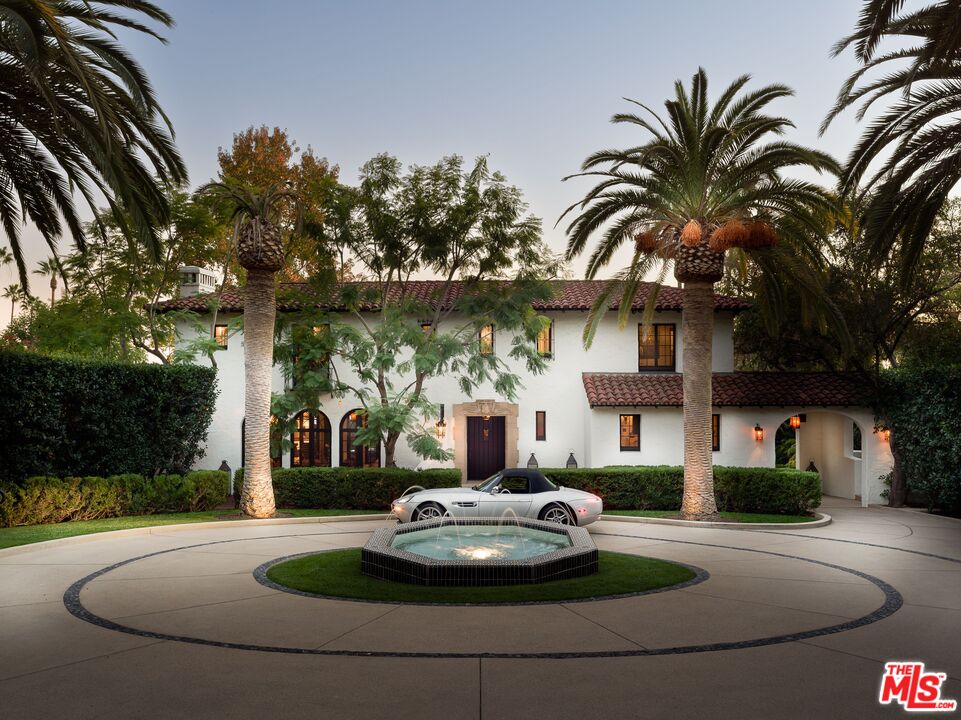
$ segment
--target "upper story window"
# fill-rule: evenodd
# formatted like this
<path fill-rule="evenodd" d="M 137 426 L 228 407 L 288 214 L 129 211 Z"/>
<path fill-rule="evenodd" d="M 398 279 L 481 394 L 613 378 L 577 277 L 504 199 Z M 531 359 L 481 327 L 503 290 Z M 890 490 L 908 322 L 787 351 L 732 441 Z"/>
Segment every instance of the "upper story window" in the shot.
<path fill-rule="evenodd" d="M 227 349 L 228 345 L 228 325 L 224 324 L 216 324 L 214 327 L 214 339 L 218 346 L 223 349 Z"/>
<path fill-rule="evenodd" d="M 620 451 L 640 451 L 640 438 L 639 434 L 640 418 L 640 414 L 621 414 L 619 420 L 620 434 Z"/>
<path fill-rule="evenodd" d="M 553 357 L 553 320 L 551 320 L 548 325 L 542 328 L 539 332 L 536 341 L 536 346 L 537 352 L 541 357 L 548 358 Z"/>
<path fill-rule="evenodd" d="M 676 366 L 675 329 L 675 324 L 655 324 L 651 326 L 646 326 L 641 323 L 638 327 L 638 371 L 674 371 Z"/>
<path fill-rule="evenodd" d="M 479 332 L 479 353 L 482 355 L 493 355 L 495 350 L 495 326 L 492 324 L 487 324 L 482 327 Z"/>
<path fill-rule="evenodd" d="M 432 330 L 432 322 L 421 322 L 420 327 L 424 334 L 425 335 L 429 335 Z"/>
<path fill-rule="evenodd" d="M 720 451 L 720 414 L 712 414 L 712 451 Z"/>

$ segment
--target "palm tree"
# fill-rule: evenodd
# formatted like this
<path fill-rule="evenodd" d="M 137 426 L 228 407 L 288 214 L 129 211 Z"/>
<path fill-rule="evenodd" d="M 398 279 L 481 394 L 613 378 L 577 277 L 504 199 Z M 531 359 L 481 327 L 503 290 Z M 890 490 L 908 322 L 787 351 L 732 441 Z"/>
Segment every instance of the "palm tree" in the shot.
<path fill-rule="evenodd" d="M 849 77 L 839 92 L 835 105 L 822 124 L 822 134 L 839 114 L 860 104 L 855 117 L 862 121 L 870 110 L 885 100 L 888 106 L 868 125 L 850 155 L 839 181 L 844 194 L 868 193 L 864 217 L 864 230 L 876 256 L 886 256 L 898 241 L 905 269 L 916 267 L 939 210 L 961 178 L 961 40 L 961 0 L 942 0 L 905 14 L 899 14 L 904 0 L 865 0 L 855 32 L 835 45 L 834 55 L 852 46 L 861 67 Z M 879 42 L 885 41 L 894 47 L 879 53 Z"/>
<path fill-rule="evenodd" d="M 50 275 L 50 284 L 51 294 L 50 307 L 53 308 L 56 300 L 56 291 L 58 287 L 57 276 L 62 270 L 59 260 L 55 255 L 47 260 L 41 261 L 34 273 L 41 276 Z"/>
<path fill-rule="evenodd" d="M 712 370 L 711 365 L 715 283 L 725 275 L 725 262 L 742 269 L 754 263 L 762 279 L 760 295 L 776 301 L 778 284 L 785 280 L 797 284 L 806 298 L 817 297 L 820 286 L 817 270 L 822 260 L 818 239 L 824 238 L 833 201 L 826 191 L 812 183 L 782 178 L 782 169 L 797 165 L 835 173 L 838 165 L 826 154 L 777 138 L 793 125 L 787 119 L 762 113 L 768 104 L 793 92 L 778 84 L 743 93 L 750 76 L 739 77 L 710 105 L 706 72 L 700 68 L 693 78 L 690 92 L 677 80 L 674 99 L 666 101 L 666 121 L 643 104 L 630 100 L 646 114 L 618 113 L 611 122 L 637 125 L 648 137 L 644 143 L 624 150 L 606 149 L 589 156 L 576 176 L 600 177 L 598 184 L 563 214 L 578 213 L 567 228 L 569 259 L 581 254 L 592 237 L 597 241 L 588 261 L 587 278 L 594 278 L 622 245 L 633 246 L 632 261 L 594 302 L 583 337 L 588 346 L 600 321 L 618 295 L 621 328 L 626 324 L 642 279 L 657 270 L 655 289 L 647 298 L 645 324 L 652 318 L 657 292 L 672 260 L 676 280 L 684 286 L 683 339 L 684 492 L 681 513 L 685 519 L 708 519 L 716 515 L 711 450 Z"/>
<path fill-rule="evenodd" d="M 224 201 L 234 222 L 234 242 L 239 263 L 247 272 L 244 299 L 245 410 L 245 462 L 241 509 L 246 515 L 260 518 L 272 516 L 276 511 L 271 474 L 270 441 L 270 414 L 273 347 L 276 308 L 275 275 L 284 265 L 284 245 L 281 231 L 276 218 L 286 204 L 293 202 L 297 211 L 297 223 L 299 227 L 299 202 L 297 196 L 285 187 L 274 185 L 261 191 L 232 184 L 219 182 L 206 184 L 197 191 Z"/>
<path fill-rule="evenodd" d="M 33 222 L 53 252 L 65 225 L 82 251 L 86 243 L 72 193 L 76 190 L 95 215 L 98 193 L 104 196 L 112 209 L 122 208 L 132 221 L 123 229 L 155 251 L 159 248 L 158 233 L 170 214 L 164 190 L 166 184 L 186 181 L 186 168 L 172 141 L 172 129 L 141 66 L 115 41 L 116 29 L 132 30 L 163 39 L 139 20 L 141 16 L 169 27 L 172 23 L 171 16 L 147 0 L 99 0 L 95 3 L 40 0 L 1 0 L 0 5 L 0 187 L 0 222 L 9 242 L 24 290 L 30 288 L 19 234 L 26 218 Z"/>
<path fill-rule="evenodd" d="M 24 294 L 20 285 L 15 283 L 6 287 L 3 292 L 2 297 L 11 301 L 11 308 L 10 323 L 14 323 L 16 304 L 23 301 L 24 297 Z"/>

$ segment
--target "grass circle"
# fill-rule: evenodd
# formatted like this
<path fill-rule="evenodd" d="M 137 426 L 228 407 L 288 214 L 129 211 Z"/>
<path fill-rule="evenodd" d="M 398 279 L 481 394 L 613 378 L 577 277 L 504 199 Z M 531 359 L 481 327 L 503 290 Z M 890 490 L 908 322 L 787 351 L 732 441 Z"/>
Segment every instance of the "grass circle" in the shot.
<path fill-rule="evenodd" d="M 449 604 L 465 604 L 553 602 L 637 594 L 690 582 L 697 574 L 687 566 L 652 558 L 605 551 L 599 551 L 599 572 L 593 575 L 536 584 L 483 587 L 431 587 L 381 580 L 361 574 L 361 548 L 352 548 L 302 556 L 279 562 L 267 569 L 266 576 L 268 580 L 282 587 L 319 596 L 371 601 Z"/>

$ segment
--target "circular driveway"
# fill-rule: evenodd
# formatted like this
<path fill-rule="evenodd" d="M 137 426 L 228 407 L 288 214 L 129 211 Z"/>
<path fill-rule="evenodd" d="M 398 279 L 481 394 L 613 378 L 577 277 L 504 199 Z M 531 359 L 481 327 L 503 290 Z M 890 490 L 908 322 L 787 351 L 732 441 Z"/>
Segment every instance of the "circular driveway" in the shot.
<path fill-rule="evenodd" d="M 701 583 L 640 596 L 586 602 L 484 607 L 401 605 L 305 597 L 265 586 L 253 575 L 257 566 L 288 555 L 362 545 L 379 522 L 318 520 L 304 523 L 237 523 L 227 527 L 158 528 L 135 536 L 89 536 L 78 542 L 0 552 L 0 689 L 5 717 L 40 717 L 69 712 L 72 717 L 254 717 L 266 714 L 342 717 L 547 717 L 531 708 L 551 707 L 550 717 L 580 717 L 589 712 L 611 717 L 696 717 L 708 708 L 718 717 L 898 716 L 898 708 L 877 705 L 877 693 L 885 660 L 922 660 L 932 669 L 949 673 L 943 696 L 961 698 L 961 522 L 908 511 L 855 508 L 840 501 L 828 509 L 836 522 L 822 528 L 758 531 L 692 528 L 604 521 L 590 527 L 598 548 L 682 562 L 705 569 L 710 576 Z"/>

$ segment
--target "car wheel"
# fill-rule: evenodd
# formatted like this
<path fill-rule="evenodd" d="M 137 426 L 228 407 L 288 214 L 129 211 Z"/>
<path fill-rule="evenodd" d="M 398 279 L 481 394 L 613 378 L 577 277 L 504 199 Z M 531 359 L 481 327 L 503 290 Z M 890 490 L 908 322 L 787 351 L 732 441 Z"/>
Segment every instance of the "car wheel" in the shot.
<path fill-rule="evenodd" d="M 413 521 L 431 520 L 442 518 L 447 514 L 443 507 L 436 503 L 432 502 L 428 502 L 417 507 L 414 512 L 412 518 Z"/>
<path fill-rule="evenodd" d="M 539 519 L 549 522 L 553 522 L 566 525 L 573 525 L 574 521 L 570 511 L 557 504 L 549 506 L 542 511 Z"/>

